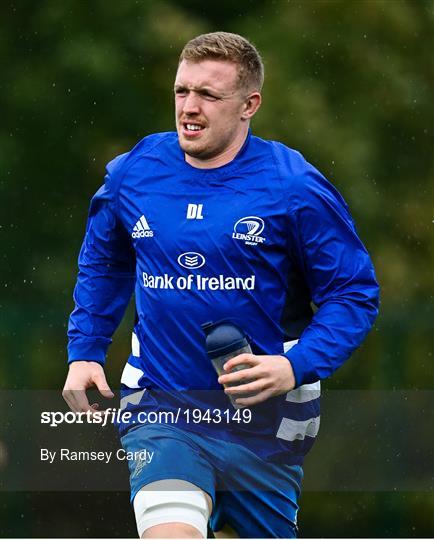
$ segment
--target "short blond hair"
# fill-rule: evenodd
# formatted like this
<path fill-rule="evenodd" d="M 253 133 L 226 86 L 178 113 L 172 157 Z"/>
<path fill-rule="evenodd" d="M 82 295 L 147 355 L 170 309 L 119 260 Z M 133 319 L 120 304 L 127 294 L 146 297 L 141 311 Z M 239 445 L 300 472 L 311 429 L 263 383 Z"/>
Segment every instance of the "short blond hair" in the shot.
<path fill-rule="evenodd" d="M 232 62 L 238 66 L 238 83 L 240 87 L 248 91 L 256 90 L 260 91 L 264 81 L 264 68 L 262 59 L 259 53 L 252 43 L 240 35 L 226 32 L 213 32 L 200 35 L 192 39 L 184 46 L 179 59 L 179 64 L 184 60 L 188 61 L 199 62 L 206 59 L 213 59 L 224 60 Z"/>

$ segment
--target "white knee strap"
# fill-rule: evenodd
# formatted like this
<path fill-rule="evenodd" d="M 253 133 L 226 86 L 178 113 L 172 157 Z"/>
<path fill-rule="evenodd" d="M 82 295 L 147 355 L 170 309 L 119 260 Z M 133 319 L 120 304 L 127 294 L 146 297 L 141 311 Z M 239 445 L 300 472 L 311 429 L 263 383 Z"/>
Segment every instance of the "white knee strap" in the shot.
<path fill-rule="evenodd" d="M 140 538 L 145 530 L 156 525 L 174 522 L 185 523 L 194 527 L 200 531 L 203 537 L 207 538 L 207 525 L 209 517 L 209 511 L 207 501 L 204 492 L 194 485 L 186 481 L 180 480 L 161 480 L 147 485 L 138 492 L 134 499 L 134 508 L 138 532 Z"/>

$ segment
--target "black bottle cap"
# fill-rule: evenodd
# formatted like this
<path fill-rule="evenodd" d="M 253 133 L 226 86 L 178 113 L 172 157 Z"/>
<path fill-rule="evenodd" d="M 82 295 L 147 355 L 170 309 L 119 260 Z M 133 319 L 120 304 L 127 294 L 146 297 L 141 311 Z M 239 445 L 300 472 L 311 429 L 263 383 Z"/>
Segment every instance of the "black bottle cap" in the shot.
<path fill-rule="evenodd" d="M 233 323 L 228 321 L 220 321 L 215 323 L 211 322 L 207 322 L 201 325 L 206 335 L 206 349 L 210 359 L 216 358 L 223 355 L 229 354 L 241 348 L 249 345 L 249 339 L 242 329 Z"/>

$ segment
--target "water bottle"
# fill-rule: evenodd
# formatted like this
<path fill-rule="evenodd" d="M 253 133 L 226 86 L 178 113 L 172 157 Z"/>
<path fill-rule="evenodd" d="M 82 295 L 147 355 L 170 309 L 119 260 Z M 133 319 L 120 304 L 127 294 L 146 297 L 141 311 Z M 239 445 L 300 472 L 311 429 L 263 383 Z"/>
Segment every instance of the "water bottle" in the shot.
<path fill-rule="evenodd" d="M 206 348 L 208 356 L 218 376 L 252 367 L 247 364 L 242 364 L 235 367 L 229 372 L 223 369 L 224 364 L 230 359 L 244 353 L 252 353 L 248 337 L 241 328 L 230 322 L 226 321 L 215 322 L 208 322 L 201 325 L 206 335 Z M 233 401 L 238 397 L 247 397 L 254 394 L 245 393 L 245 394 L 234 396 L 229 396 L 232 404 L 235 408 L 241 408 Z M 234 386 L 251 382 L 251 380 L 246 380 L 241 383 L 239 382 L 226 384 L 225 387 Z"/>

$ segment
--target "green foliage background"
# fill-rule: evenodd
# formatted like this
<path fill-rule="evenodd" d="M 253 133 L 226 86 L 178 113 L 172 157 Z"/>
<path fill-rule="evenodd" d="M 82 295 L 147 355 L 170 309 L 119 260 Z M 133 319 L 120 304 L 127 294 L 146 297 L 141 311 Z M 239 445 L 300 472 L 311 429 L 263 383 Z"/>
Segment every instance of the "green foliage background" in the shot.
<path fill-rule="evenodd" d="M 277 139 L 299 150 L 339 188 L 349 204 L 360 233 L 374 259 L 382 293 L 381 314 L 366 343 L 325 386 L 329 388 L 372 389 L 433 389 L 434 152 L 434 64 L 434 3 L 426 0 L 328 0 L 297 1 L 225 0 L 210 4 L 196 0 L 62 0 L 11 0 L 0 3 L 0 96 L 1 110 L 0 137 L 0 389 L 62 388 L 65 376 L 65 333 L 76 269 L 76 258 L 82 238 L 89 200 L 102 181 L 105 163 L 150 132 L 174 130 L 172 87 L 179 51 L 187 40 L 200 33 L 222 29 L 240 33 L 251 39 L 263 53 L 267 71 L 263 106 L 253 124 L 253 131 L 264 138 Z M 303 493 L 300 516 L 302 536 L 432 536 L 433 493 Z M 0 493 L 0 535 L 7 536 L 124 536 L 136 534 L 125 494 L 42 494 Z M 114 387 L 129 349 L 130 312 L 111 347 L 108 375 Z"/>

